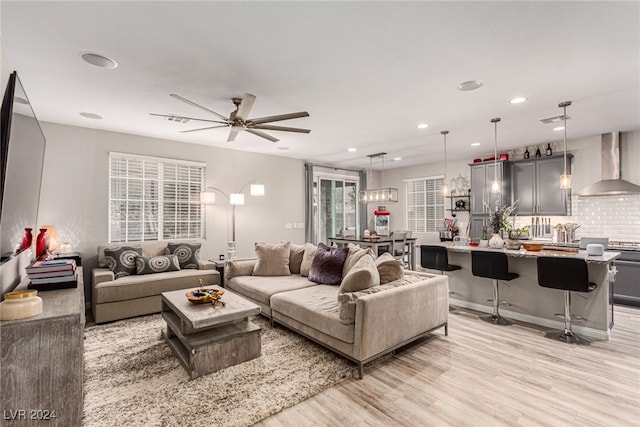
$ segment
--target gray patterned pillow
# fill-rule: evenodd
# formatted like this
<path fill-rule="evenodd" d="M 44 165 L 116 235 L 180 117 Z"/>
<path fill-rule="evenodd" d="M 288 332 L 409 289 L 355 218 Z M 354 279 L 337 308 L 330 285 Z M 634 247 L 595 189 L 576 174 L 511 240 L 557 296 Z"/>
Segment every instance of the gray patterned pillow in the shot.
<path fill-rule="evenodd" d="M 164 272 L 175 271 L 179 271 L 180 267 L 177 255 L 163 255 L 152 257 L 138 256 L 136 259 L 136 266 L 138 275 L 150 274 Z"/>
<path fill-rule="evenodd" d="M 175 243 L 169 242 L 167 245 L 167 254 L 172 254 L 177 256 L 179 263 L 181 269 L 199 269 L 199 265 L 198 260 L 201 247 L 201 243 Z"/>
<path fill-rule="evenodd" d="M 120 247 L 106 248 L 104 251 L 107 266 L 114 274 L 115 279 L 137 274 L 136 273 L 136 257 L 143 255 L 141 247 L 119 246 Z"/>

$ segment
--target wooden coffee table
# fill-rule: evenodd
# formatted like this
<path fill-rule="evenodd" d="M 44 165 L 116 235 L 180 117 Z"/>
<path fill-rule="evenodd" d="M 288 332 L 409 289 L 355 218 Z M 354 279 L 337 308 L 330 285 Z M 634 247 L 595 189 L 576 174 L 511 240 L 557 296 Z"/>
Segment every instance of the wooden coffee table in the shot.
<path fill-rule="evenodd" d="M 162 315 L 167 323 L 167 327 L 162 334 L 175 356 L 180 360 L 192 379 L 215 371 L 259 357 L 261 353 L 260 327 L 251 322 L 249 317 L 259 314 L 261 310 L 259 306 L 225 289 L 222 299 L 227 305 L 197 304 L 189 302 L 186 297 L 187 289 L 162 293 Z M 216 285 L 208 288 L 222 289 Z"/>

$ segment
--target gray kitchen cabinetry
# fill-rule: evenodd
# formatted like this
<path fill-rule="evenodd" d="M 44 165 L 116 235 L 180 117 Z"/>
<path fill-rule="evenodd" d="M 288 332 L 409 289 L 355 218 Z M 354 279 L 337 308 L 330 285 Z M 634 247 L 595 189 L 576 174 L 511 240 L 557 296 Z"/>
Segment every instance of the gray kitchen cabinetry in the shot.
<path fill-rule="evenodd" d="M 640 251 L 621 251 L 621 256 L 614 261 L 617 271 L 615 282 L 613 289 L 614 303 L 636 306 L 640 306 Z"/>
<path fill-rule="evenodd" d="M 516 212 L 519 215 L 569 215 L 570 191 L 559 188 L 560 178 L 564 170 L 564 161 L 562 156 L 549 157 L 511 162 L 511 200 L 518 200 L 519 202 Z M 570 156 L 568 156 L 567 165 L 568 174 L 570 172 Z"/>
<path fill-rule="evenodd" d="M 500 207 L 511 204 L 511 188 L 510 177 L 511 169 L 508 161 L 499 161 L 495 164 L 492 160 L 487 162 L 470 164 L 471 173 L 470 212 L 471 216 L 470 221 L 470 237 L 477 239 L 482 238 L 482 230 L 483 226 L 490 227 L 490 213 L 494 212 L 498 204 Z M 497 177 L 501 182 L 501 193 L 491 193 L 491 183 L 494 179 L 495 165 L 497 166 Z M 489 236 L 493 232 L 489 229 Z"/>
<path fill-rule="evenodd" d="M 503 161 L 497 162 L 497 177 L 501 182 L 501 193 L 491 193 L 491 183 L 494 179 L 494 161 L 489 162 L 470 164 L 471 172 L 471 198 L 470 202 L 471 206 L 471 214 L 486 215 L 495 210 L 496 202 L 501 206 L 510 204 L 511 191 L 510 186 L 510 171 L 509 162 Z"/>

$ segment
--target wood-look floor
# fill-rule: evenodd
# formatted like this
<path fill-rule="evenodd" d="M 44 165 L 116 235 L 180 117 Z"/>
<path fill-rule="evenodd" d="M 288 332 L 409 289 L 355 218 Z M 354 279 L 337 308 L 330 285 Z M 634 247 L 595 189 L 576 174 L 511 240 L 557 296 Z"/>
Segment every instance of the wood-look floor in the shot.
<path fill-rule="evenodd" d="M 521 324 L 504 327 L 491 325 L 478 319 L 475 312 L 460 310 L 450 313 L 449 337 L 438 331 L 436 338 L 429 338 L 398 351 L 392 358 L 367 369 L 363 380 L 349 379 L 299 404 L 262 421 L 255 425 L 264 427 L 299 426 L 612 426 L 640 426 L 640 309 L 616 305 L 614 328 L 610 341 L 596 342 L 590 346 L 569 345 L 544 338 L 542 328 Z"/>

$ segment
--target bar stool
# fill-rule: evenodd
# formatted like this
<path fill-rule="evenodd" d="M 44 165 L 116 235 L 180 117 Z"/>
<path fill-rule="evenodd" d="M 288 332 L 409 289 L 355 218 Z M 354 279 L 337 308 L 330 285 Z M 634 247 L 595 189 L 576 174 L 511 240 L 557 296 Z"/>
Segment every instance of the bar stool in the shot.
<path fill-rule="evenodd" d="M 437 245 L 420 245 L 421 254 L 420 261 L 422 267 L 425 268 L 440 271 L 442 275 L 450 271 L 460 270 L 462 266 L 449 264 L 447 250 L 445 247 Z M 456 306 L 449 305 L 449 310 L 452 311 L 456 309 Z M 453 295 L 455 293 L 449 290 L 449 295 Z"/>
<path fill-rule="evenodd" d="M 460 270 L 462 266 L 448 264 L 448 255 L 447 250 L 444 246 L 434 245 L 420 245 L 421 253 L 421 257 L 420 261 L 423 268 L 439 270 L 443 275 L 445 271 L 451 271 Z"/>
<path fill-rule="evenodd" d="M 480 316 L 481 319 L 490 323 L 504 326 L 514 324 L 512 320 L 502 317 L 499 312 L 499 299 L 498 280 L 510 281 L 520 276 L 519 275 L 508 271 L 508 259 L 506 254 L 502 252 L 493 252 L 472 250 L 472 274 L 475 276 L 489 278 L 493 279 L 493 314 Z"/>
<path fill-rule="evenodd" d="M 556 314 L 564 317 L 564 330 L 551 330 L 546 332 L 545 337 L 568 343 L 583 345 L 587 345 L 592 342 L 584 337 L 577 335 L 572 331 L 571 298 L 571 291 L 582 292 L 590 292 L 596 289 L 597 285 L 589 282 L 588 273 L 588 269 L 586 261 L 582 259 L 558 257 L 537 257 L 538 282 L 539 286 L 555 289 L 564 290 L 564 314 Z M 574 319 L 584 319 L 574 315 Z"/>

